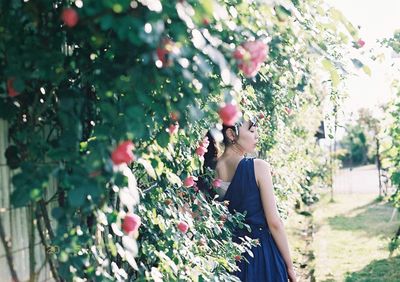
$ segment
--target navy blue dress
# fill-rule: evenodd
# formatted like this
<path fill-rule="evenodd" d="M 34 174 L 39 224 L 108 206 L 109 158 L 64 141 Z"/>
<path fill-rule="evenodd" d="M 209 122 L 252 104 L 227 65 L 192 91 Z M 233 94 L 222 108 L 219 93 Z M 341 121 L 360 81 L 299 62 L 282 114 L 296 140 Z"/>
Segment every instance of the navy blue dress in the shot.
<path fill-rule="evenodd" d="M 245 221 L 251 228 L 251 233 L 245 228 L 235 230 L 234 241 L 239 242 L 238 237 L 248 236 L 248 237 L 259 240 L 260 245 L 253 247 L 251 250 L 255 256 L 251 257 L 247 252 L 242 255 L 249 261 L 241 260 L 236 263 L 241 270 L 234 273 L 241 281 L 254 282 L 273 282 L 288 281 L 288 277 L 284 260 L 271 234 L 265 217 L 260 194 L 255 177 L 254 162 L 254 158 L 243 158 L 239 163 L 223 200 L 229 200 L 229 211 L 232 213 L 238 212 L 242 213 L 246 212 Z"/>

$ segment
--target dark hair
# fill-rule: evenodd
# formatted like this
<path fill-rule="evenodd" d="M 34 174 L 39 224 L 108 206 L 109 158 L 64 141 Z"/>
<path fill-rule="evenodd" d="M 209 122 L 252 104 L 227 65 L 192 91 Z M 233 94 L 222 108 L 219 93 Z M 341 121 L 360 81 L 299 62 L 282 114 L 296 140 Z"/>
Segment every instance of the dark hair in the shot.
<path fill-rule="evenodd" d="M 208 169 L 215 170 L 219 153 L 219 147 L 215 139 L 212 134 L 212 130 L 209 130 L 205 137 L 208 138 L 209 143 L 207 151 L 204 155 L 203 173 L 207 174 Z M 203 192 L 207 199 L 210 201 L 215 197 L 216 193 L 214 190 L 210 181 L 207 177 L 201 176 L 203 177 L 199 177 L 197 184 L 199 189 Z"/>
<path fill-rule="evenodd" d="M 218 156 L 219 152 L 219 148 L 217 143 L 216 142 L 216 141 L 212 135 L 210 130 L 209 130 L 206 135 L 209 141 L 209 145 L 208 146 L 207 151 L 204 155 L 204 162 L 203 169 L 205 170 L 208 168 L 215 170 Z"/>
<path fill-rule="evenodd" d="M 213 135 L 211 130 L 209 130 L 206 135 L 209 141 L 209 145 L 208 146 L 207 151 L 204 155 L 204 159 L 203 170 L 205 174 L 208 169 L 215 170 L 218 158 L 219 152 L 219 147 Z M 239 136 L 239 128 L 243 123 L 243 121 L 239 121 L 232 126 L 230 126 L 223 124 L 221 132 L 223 136 L 223 143 L 225 147 L 230 146 L 231 142 L 227 136 L 226 133 L 228 129 L 232 129 L 235 132 L 236 136 Z M 211 184 L 207 184 L 206 180 L 200 177 L 198 181 L 198 185 L 199 189 L 212 198 L 216 195 L 215 191 L 213 189 Z M 256 125 L 257 121 L 253 118 L 250 118 L 250 124 L 248 129 Z"/>

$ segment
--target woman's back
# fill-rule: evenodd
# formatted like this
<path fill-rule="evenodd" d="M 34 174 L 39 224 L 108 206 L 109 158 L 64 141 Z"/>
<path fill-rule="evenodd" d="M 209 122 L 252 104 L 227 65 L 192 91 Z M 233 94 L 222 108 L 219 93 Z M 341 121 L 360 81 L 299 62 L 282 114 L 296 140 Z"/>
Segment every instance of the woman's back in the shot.
<path fill-rule="evenodd" d="M 286 266 L 269 230 L 263 207 L 259 189 L 257 185 L 257 181 L 255 176 L 254 159 L 250 158 L 243 158 L 238 163 L 234 172 L 231 172 L 231 182 L 222 200 L 229 201 L 228 209 L 232 213 L 238 212 L 245 213 L 245 223 L 249 225 L 252 231 L 248 231 L 246 228 L 235 230 L 235 234 L 234 241 L 240 242 L 239 237 L 247 236 L 251 238 L 259 240 L 260 245 L 252 248 L 253 257 L 246 253 L 242 255 L 250 262 L 243 260 L 237 263 L 241 271 L 234 273 L 243 281 L 287 281 Z M 217 173 L 221 172 L 224 168 L 223 164 L 217 164 Z M 229 172 L 228 166 L 226 169 Z"/>

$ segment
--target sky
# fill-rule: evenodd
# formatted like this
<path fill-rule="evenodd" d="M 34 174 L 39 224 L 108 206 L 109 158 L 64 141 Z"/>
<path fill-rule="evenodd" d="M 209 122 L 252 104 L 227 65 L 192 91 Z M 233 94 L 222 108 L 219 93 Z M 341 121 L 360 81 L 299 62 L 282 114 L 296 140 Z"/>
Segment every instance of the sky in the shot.
<path fill-rule="evenodd" d="M 390 84 L 395 75 L 393 69 L 389 66 L 394 62 L 400 62 L 400 59 L 392 59 L 392 50 L 383 48 L 375 41 L 391 37 L 396 29 L 400 29 L 400 19 L 399 15 L 400 9 L 400 0 L 382 0 L 378 1 L 366 0 L 326 0 L 327 3 L 341 11 L 345 16 L 355 27 L 360 26 L 359 33 L 360 37 L 366 42 L 365 46 L 359 50 L 365 53 L 364 61 L 370 68 L 372 72 L 371 76 L 366 75 L 362 70 L 357 71 L 355 76 L 348 77 L 345 83 L 347 92 L 349 96 L 345 102 L 343 109 L 345 113 L 340 119 L 345 120 L 349 120 L 351 111 L 353 114 L 354 118 L 358 109 L 362 107 L 367 107 L 373 110 L 374 113 L 378 118 L 381 113 L 377 109 L 376 105 L 386 102 L 394 95 L 391 89 Z M 369 59 L 369 54 L 368 50 L 372 48 L 375 53 L 381 53 L 385 54 L 385 58 L 381 61 L 373 61 Z M 344 132 L 338 132 L 339 138 Z"/>

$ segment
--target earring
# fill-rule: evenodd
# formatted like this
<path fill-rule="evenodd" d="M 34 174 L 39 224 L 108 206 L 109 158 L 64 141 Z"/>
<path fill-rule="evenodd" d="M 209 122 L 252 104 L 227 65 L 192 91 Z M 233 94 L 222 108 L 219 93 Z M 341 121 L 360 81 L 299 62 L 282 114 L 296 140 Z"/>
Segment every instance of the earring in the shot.
<path fill-rule="evenodd" d="M 235 140 L 233 138 L 231 141 L 231 144 L 235 144 Z"/>

